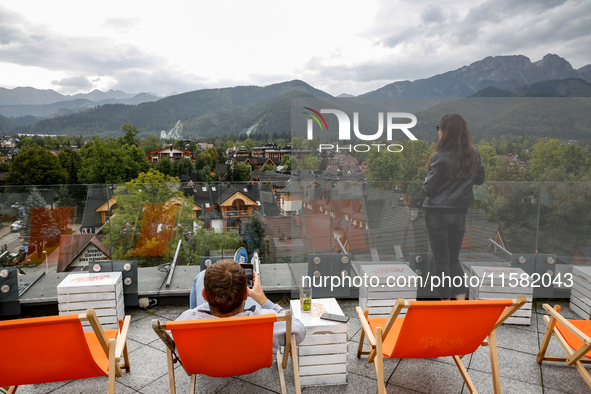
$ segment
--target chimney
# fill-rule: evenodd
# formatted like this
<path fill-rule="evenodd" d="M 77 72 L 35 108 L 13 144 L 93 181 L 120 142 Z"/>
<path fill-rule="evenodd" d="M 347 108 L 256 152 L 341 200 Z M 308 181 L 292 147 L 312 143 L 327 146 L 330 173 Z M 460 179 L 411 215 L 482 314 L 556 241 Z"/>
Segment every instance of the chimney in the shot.
<path fill-rule="evenodd" d="M 296 215 L 296 226 L 299 227 L 300 227 L 300 216 L 298 212 Z"/>

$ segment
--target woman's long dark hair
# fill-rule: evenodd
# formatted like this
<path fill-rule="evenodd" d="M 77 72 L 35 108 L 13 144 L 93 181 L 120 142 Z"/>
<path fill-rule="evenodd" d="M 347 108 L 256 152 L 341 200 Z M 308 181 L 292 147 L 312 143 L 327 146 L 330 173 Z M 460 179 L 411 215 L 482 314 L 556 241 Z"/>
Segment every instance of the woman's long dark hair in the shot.
<path fill-rule="evenodd" d="M 471 176 L 476 175 L 477 163 L 476 153 L 473 147 L 469 128 L 464 118 L 460 115 L 456 113 L 444 115 L 440 121 L 440 126 L 442 135 L 436 147 L 435 153 L 444 150 L 451 150 L 456 158 L 456 176 L 459 178 L 465 178 Z M 433 155 L 432 154 L 427 163 L 427 170 L 429 169 Z"/>

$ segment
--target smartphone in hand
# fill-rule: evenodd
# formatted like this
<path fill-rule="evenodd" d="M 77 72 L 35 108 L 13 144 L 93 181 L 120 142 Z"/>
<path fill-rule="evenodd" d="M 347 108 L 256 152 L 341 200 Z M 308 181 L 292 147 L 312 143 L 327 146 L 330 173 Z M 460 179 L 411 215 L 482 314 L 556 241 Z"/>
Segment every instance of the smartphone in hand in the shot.
<path fill-rule="evenodd" d="M 320 316 L 320 319 L 334 321 L 339 322 L 346 323 L 348 322 L 350 318 L 346 316 L 333 314 L 327 313 L 325 313 Z"/>

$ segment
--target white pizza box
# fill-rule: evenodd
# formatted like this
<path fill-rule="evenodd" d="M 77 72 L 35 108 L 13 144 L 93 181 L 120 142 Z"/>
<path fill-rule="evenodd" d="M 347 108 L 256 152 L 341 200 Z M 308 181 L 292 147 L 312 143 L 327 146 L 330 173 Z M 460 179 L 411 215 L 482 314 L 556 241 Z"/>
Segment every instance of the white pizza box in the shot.
<path fill-rule="evenodd" d="M 573 281 L 571 289 L 570 302 L 570 307 L 573 312 L 583 319 L 587 320 L 591 320 L 591 266 L 573 266 L 572 275 L 573 273 Z"/>
<path fill-rule="evenodd" d="M 57 294 L 64 294 L 91 293 L 111 292 L 115 292 L 116 288 L 122 281 L 122 272 L 106 272 L 104 273 L 78 273 L 68 275 L 57 287 Z"/>
<path fill-rule="evenodd" d="M 531 317 L 515 317 L 514 315 L 510 317 L 502 324 L 522 325 L 531 325 Z"/>
<path fill-rule="evenodd" d="M 364 279 L 363 285 L 359 289 L 359 302 L 362 310 L 368 309 L 368 317 L 387 317 L 398 298 L 404 298 L 405 301 L 416 300 L 417 296 L 417 285 L 420 284 L 420 279 L 412 269 L 406 264 L 393 263 L 391 264 L 371 264 L 361 266 L 361 275 L 367 275 L 367 284 Z M 369 277 L 378 277 L 378 282 L 375 278 L 372 283 Z M 403 309 L 400 314 L 402 316 L 406 314 L 406 309 Z M 377 287 L 372 285 L 377 283 Z"/>
<path fill-rule="evenodd" d="M 369 299 L 379 299 L 390 298 L 394 299 L 399 298 L 403 298 L 416 297 L 417 293 L 417 289 L 407 289 L 403 290 L 383 288 L 369 289 L 363 287 L 359 287 L 359 297 L 363 297 Z"/>
<path fill-rule="evenodd" d="M 319 299 L 312 298 L 312 312 L 302 312 L 299 298 L 291 301 L 291 309 L 294 317 L 300 320 L 306 326 L 306 338 L 298 347 L 298 357 L 300 380 L 302 386 L 317 386 L 343 384 L 347 383 L 348 323 L 337 322 L 320 319 L 319 315 L 323 309 L 328 313 L 340 315 L 344 315 L 335 298 Z"/>
<path fill-rule="evenodd" d="M 123 317 L 125 316 L 123 304 L 117 306 L 117 308 L 95 308 L 94 310 L 98 318 L 99 317 L 110 316 Z M 82 309 L 78 310 L 69 310 L 59 311 L 59 315 L 73 314 L 77 314 L 86 313 L 87 309 Z"/>
<path fill-rule="evenodd" d="M 576 308 L 575 313 L 584 319 L 588 320 L 591 315 L 591 299 L 588 295 L 582 292 L 586 292 L 586 289 L 573 286 L 571 290 L 570 303 Z"/>
<path fill-rule="evenodd" d="M 481 284 L 490 286 L 491 284 L 495 287 L 503 285 L 507 287 L 520 288 L 527 288 L 531 287 L 531 277 L 523 270 L 517 267 L 471 266 L 472 274 L 473 275 L 481 279 Z M 509 284 L 510 278 L 517 278 L 517 286 L 510 286 Z M 510 282 L 515 284 L 515 279 Z M 492 276 L 492 282 L 491 279 L 491 274 Z"/>
<path fill-rule="evenodd" d="M 391 289 L 389 291 L 405 289 L 414 289 L 416 290 L 419 279 L 417 279 L 418 275 L 406 264 L 377 264 L 361 265 L 361 277 L 364 278 L 367 274 L 367 280 L 363 279 L 361 287 L 372 288 L 372 284 L 385 285 L 381 288 Z M 405 277 L 405 279 L 392 279 L 388 282 L 388 277 L 396 278 L 401 277 Z M 375 277 L 376 279 L 371 280 L 370 277 Z"/>
<path fill-rule="evenodd" d="M 582 283 L 586 283 L 586 287 L 591 289 L 591 266 L 573 266 L 573 275 L 574 279 L 579 278 Z"/>
<path fill-rule="evenodd" d="M 85 313 L 89 308 L 94 310 L 103 329 L 114 329 L 118 328 L 118 318 L 123 318 L 125 314 L 122 276 L 122 272 L 109 272 L 105 273 L 92 273 L 70 274 L 58 285 L 58 310 L 60 314 L 76 314 Z M 83 322 L 82 324 L 85 330 L 91 329 L 88 322 Z"/>
<path fill-rule="evenodd" d="M 58 294 L 58 303 L 77 302 L 99 301 L 106 300 L 114 300 L 118 299 L 123 296 L 123 285 L 121 281 L 116 286 L 114 292 L 111 288 L 107 291 L 94 292 L 74 293 L 66 293 Z"/>
<path fill-rule="evenodd" d="M 513 299 L 523 295 L 529 301 L 502 324 L 509 324 L 530 325 L 532 312 L 533 287 L 532 286 L 531 277 L 521 269 L 516 267 L 500 267 L 472 266 L 472 275 L 479 277 L 484 285 L 476 286 L 470 286 L 469 294 L 471 299 L 477 300 L 488 299 Z M 509 285 L 509 279 L 512 277 L 518 277 L 518 285 L 514 287 Z"/>

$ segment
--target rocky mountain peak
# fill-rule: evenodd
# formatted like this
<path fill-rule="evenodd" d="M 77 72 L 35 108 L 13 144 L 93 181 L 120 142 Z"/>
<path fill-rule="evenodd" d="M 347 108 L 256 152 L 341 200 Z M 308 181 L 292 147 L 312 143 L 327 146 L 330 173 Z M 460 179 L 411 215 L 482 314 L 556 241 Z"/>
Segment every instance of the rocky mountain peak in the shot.
<path fill-rule="evenodd" d="M 543 71 L 545 75 L 545 79 L 550 80 L 560 80 L 570 78 L 580 78 L 580 75 L 573 68 L 570 63 L 563 58 L 555 54 L 547 54 L 540 60 L 533 63 L 534 65 L 538 67 Z"/>

